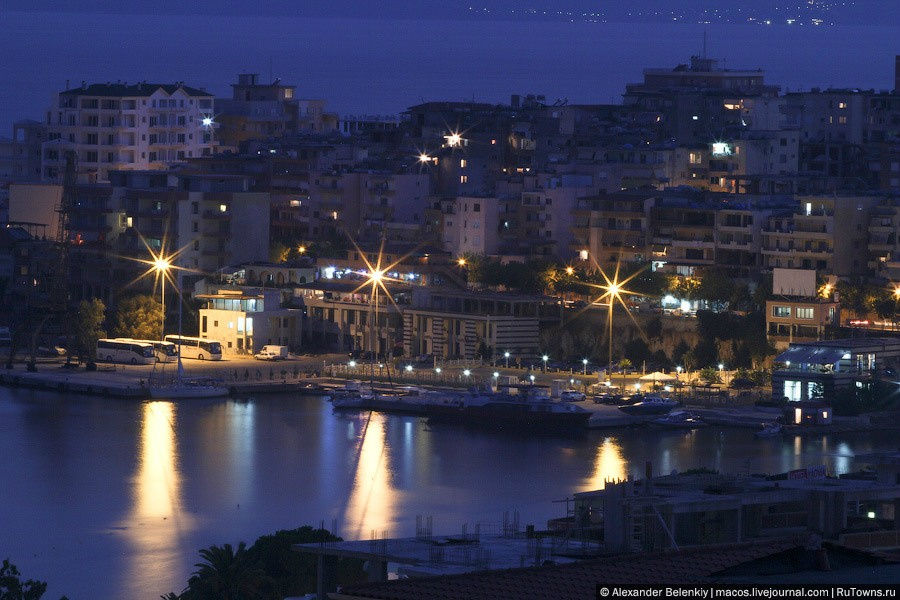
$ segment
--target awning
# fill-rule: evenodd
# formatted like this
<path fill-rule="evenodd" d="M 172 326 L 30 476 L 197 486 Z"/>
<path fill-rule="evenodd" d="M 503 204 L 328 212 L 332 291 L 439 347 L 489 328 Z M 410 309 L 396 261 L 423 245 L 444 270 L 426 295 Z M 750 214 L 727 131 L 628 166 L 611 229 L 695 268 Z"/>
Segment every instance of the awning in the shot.
<path fill-rule="evenodd" d="M 777 356 L 776 362 L 798 364 L 815 364 L 820 365 L 829 364 L 833 364 L 841 360 L 843 356 L 847 354 L 849 350 L 828 346 L 799 345 L 790 348 Z"/>

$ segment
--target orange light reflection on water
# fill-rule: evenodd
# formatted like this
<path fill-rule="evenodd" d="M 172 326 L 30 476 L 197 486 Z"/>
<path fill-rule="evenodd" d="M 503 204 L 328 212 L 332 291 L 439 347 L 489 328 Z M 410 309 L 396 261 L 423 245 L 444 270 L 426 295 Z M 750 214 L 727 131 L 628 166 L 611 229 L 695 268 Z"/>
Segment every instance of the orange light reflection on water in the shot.
<path fill-rule="evenodd" d="M 148 573 L 158 572 L 161 582 L 166 582 L 170 573 L 182 571 L 183 565 L 177 564 L 181 557 L 180 541 L 183 535 L 193 527 L 193 519 L 184 509 L 182 504 L 181 477 L 179 470 L 175 428 L 176 410 L 172 402 L 154 401 L 143 404 L 137 472 L 133 479 L 133 502 L 132 509 L 124 525 L 124 534 L 139 550 L 131 556 L 140 557 L 140 564 L 131 565 L 129 569 L 136 579 L 145 579 Z"/>
<path fill-rule="evenodd" d="M 605 488 L 605 481 L 611 479 L 625 479 L 627 475 L 627 463 L 622 454 L 621 446 L 616 438 L 607 436 L 598 447 L 594 463 L 592 475 L 587 479 L 578 491 L 587 491 Z"/>
<path fill-rule="evenodd" d="M 371 419 L 365 429 L 361 440 L 356 470 L 344 517 L 345 524 L 343 530 L 347 539 L 370 539 L 373 529 L 379 537 L 384 533 L 390 535 L 395 521 L 399 494 L 393 485 L 388 467 L 389 461 L 389 445 L 387 444 L 386 417 L 381 414 L 372 414 Z"/>

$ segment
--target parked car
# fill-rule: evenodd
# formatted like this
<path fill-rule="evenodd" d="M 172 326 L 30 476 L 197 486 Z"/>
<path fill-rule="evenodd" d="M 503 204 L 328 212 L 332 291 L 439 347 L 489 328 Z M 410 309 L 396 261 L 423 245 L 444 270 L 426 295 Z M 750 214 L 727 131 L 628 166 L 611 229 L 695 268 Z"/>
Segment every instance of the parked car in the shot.
<path fill-rule="evenodd" d="M 288 349 L 286 346 L 270 345 L 265 345 L 254 357 L 259 360 L 284 360 L 288 358 Z"/>

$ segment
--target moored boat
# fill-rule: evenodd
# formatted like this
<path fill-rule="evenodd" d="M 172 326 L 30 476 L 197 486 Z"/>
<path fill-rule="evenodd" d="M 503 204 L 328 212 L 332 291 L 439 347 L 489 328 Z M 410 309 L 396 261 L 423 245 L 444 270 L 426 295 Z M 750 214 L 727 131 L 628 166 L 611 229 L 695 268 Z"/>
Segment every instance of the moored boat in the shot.
<path fill-rule="evenodd" d="M 706 425 L 696 414 L 683 410 L 675 410 L 667 414 L 650 420 L 652 425 L 668 428 L 685 429 L 695 429 Z"/>
<path fill-rule="evenodd" d="M 628 414 L 639 415 L 654 415 L 667 413 L 679 405 L 680 403 L 670 398 L 648 395 L 633 403 L 625 405 L 619 407 L 620 410 Z"/>
<path fill-rule="evenodd" d="M 762 428 L 755 432 L 754 436 L 762 438 L 781 436 L 783 429 L 782 424 L 775 423 L 771 423 L 763 424 Z"/>

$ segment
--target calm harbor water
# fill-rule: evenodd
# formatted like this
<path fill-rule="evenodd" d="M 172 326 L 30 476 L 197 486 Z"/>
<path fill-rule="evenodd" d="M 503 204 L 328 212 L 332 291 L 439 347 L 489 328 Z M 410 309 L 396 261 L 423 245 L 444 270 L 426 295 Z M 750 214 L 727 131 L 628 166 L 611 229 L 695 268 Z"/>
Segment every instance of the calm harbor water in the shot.
<path fill-rule="evenodd" d="M 262 534 L 299 525 L 337 522 L 343 537 L 368 539 L 373 533 L 413 535 L 416 514 L 433 515 L 436 533 L 457 531 L 463 523 L 498 523 L 504 510 L 519 510 L 523 523 L 542 524 L 561 513 L 563 505 L 553 502 L 575 492 L 602 487 L 604 479 L 641 473 L 646 459 L 661 473 L 701 466 L 725 471 L 776 472 L 823 462 L 832 473 L 848 471 L 854 454 L 897 447 L 892 434 L 837 435 L 814 439 L 756 440 L 749 431 L 705 429 L 690 433 L 641 430 L 594 431 L 572 438 L 492 433 L 458 426 L 432 425 L 421 418 L 375 415 L 367 422 L 363 415 L 333 413 L 330 404 L 318 398 L 264 397 L 245 403 L 231 401 L 145 402 L 65 396 L 31 391 L 0 389 L 0 553 L 10 557 L 27 575 L 49 581 L 48 599 L 66 594 L 71 600 L 117 598 L 156 599 L 161 593 L 182 589 L 201 547 L 244 540 L 250 543 Z"/>

